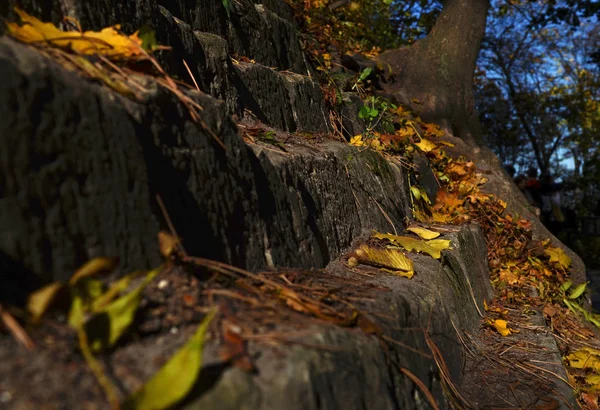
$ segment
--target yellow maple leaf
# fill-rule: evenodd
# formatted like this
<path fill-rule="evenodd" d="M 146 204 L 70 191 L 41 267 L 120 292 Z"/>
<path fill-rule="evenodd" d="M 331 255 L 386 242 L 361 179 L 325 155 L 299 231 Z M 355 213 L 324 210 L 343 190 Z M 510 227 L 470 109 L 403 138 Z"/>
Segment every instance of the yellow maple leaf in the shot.
<path fill-rule="evenodd" d="M 550 262 L 557 262 L 564 269 L 568 268 L 571 263 L 571 258 L 567 255 L 565 253 L 562 248 L 554 247 L 550 247 L 544 250 L 546 255 L 550 256 Z"/>
<path fill-rule="evenodd" d="M 437 147 L 436 144 L 429 140 L 422 138 L 420 142 L 414 143 L 416 146 L 424 152 L 429 152 L 433 150 Z"/>
<path fill-rule="evenodd" d="M 467 175 L 468 171 L 469 171 L 465 164 L 459 163 L 453 163 L 445 170 L 448 175 L 460 178 L 466 175 Z"/>
<path fill-rule="evenodd" d="M 359 134 L 351 138 L 349 144 L 355 146 L 362 146 L 364 145 L 364 141 L 362 139 L 362 135 Z"/>
<path fill-rule="evenodd" d="M 435 211 L 433 212 L 432 213 L 432 218 L 434 222 L 439 223 L 448 223 L 452 222 L 453 219 L 451 215 L 447 213 L 444 213 Z"/>
<path fill-rule="evenodd" d="M 570 354 L 566 357 L 571 367 L 581 369 L 585 368 L 589 369 L 600 370 L 600 358 L 596 349 L 587 348 L 583 348 Z"/>
<path fill-rule="evenodd" d="M 440 137 L 444 135 L 444 131 L 436 124 L 430 123 L 421 123 L 420 125 L 428 136 Z"/>
<path fill-rule="evenodd" d="M 371 140 L 370 143 L 371 148 L 375 149 L 376 150 L 381 151 L 385 149 L 385 146 L 382 144 L 380 139 L 376 138 Z"/>
<path fill-rule="evenodd" d="M 600 385 L 600 375 L 595 373 L 591 373 L 593 374 L 590 374 L 585 377 L 585 382 L 590 385 Z"/>
<path fill-rule="evenodd" d="M 62 31 L 51 23 L 44 23 L 15 6 L 15 11 L 20 17 L 22 24 L 11 22 L 6 23 L 8 33 L 13 37 L 25 43 L 32 44 L 46 44 L 88 55 L 103 55 L 109 58 L 122 58 L 145 55 L 142 49 L 142 41 L 138 36 L 138 31 L 129 37 L 119 32 L 120 26 L 108 27 L 98 32 L 90 31 L 83 32 L 71 31 Z"/>
<path fill-rule="evenodd" d="M 396 135 L 401 136 L 399 137 L 406 138 L 411 137 L 416 134 L 414 129 L 411 127 L 406 126 L 396 131 Z"/>

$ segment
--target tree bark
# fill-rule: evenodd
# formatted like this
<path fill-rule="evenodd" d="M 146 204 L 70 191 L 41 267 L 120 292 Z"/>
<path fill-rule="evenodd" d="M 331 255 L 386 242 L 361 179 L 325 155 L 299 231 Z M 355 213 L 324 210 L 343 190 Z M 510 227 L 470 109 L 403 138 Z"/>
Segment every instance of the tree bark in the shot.
<path fill-rule="evenodd" d="M 474 145 L 482 141 L 482 129 L 478 119 L 473 96 L 473 78 L 478 54 L 485 31 L 489 0 L 446 0 L 442 11 L 429 35 L 407 48 L 391 50 L 381 55 L 380 59 L 389 65 L 394 75 L 393 81 L 387 85 L 385 91 L 396 96 L 399 102 L 410 105 L 426 121 L 435 122 L 451 133 Z"/>

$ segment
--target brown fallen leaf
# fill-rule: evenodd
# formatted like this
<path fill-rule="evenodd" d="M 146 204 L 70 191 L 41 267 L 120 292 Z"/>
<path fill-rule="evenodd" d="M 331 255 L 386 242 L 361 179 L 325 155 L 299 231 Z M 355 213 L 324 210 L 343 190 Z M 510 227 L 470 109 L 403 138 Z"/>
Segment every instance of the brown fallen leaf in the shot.
<path fill-rule="evenodd" d="M 179 251 L 180 239 L 165 231 L 160 231 L 158 234 L 159 249 L 162 256 L 169 259 L 173 256 L 176 256 Z"/>
<path fill-rule="evenodd" d="M 28 334 L 7 310 L 4 309 L 2 305 L 0 305 L 0 322 L 3 323 L 7 330 L 14 336 L 17 341 L 23 345 L 26 349 L 31 350 L 35 349 L 35 344 Z"/>
<path fill-rule="evenodd" d="M 599 398 L 598 393 L 595 393 L 585 392 L 581 394 L 581 397 L 583 401 L 586 405 L 588 409 L 593 410 L 599 410 L 600 408 L 598 404 L 598 402 Z"/>
<path fill-rule="evenodd" d="M 383 331 L 381 327 L 364 314 L 359 314 L 357 320 L 357 326 L 366 334 L 372 334 L 378 336 L 382 335 Z"/>
<path fill-rule="evenodd" d="M 239 334 L 231 330 L 231 326 L 224 324 L 223 345 L 219 350 L 219 356 L 223 361 L 230 362 L 235 366 L 247 372 L 252 372 L 255 368 L 249 357 L 246 347 L 246 342 Z"/>

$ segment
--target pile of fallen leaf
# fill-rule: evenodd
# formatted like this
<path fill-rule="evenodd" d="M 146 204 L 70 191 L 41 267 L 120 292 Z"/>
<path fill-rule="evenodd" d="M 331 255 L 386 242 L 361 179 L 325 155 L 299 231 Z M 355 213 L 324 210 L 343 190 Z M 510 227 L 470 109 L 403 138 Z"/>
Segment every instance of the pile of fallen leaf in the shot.
<path fill-rule="evenodd" d="M 594 313 L 583 305 L 587 282 L 574 286 L 569 277 L 570 259 L 561 248 L 551 246 L 550 239 L 534 241 L 530 221 L 506 212 L 506 203 L 493 195 L 482 192 L 480 188 L 488 179 L 478 170 L 475 163 L 465 158 L 453 158 L 444 153 L 444 147 L 451 144 L 439 138 L 444 134 L 436 125 L 425 123 L 401 107 L 395 111 L 398 124 L 403 124 L 392 136 L 374 132 L 352 138 L 350 145 L 369 147 L 386 155 L 398 155 L 398 147 L 403 147 L 403 161 L 416 150 L 428 158 L 440 186 L 435 201 L 431 201 L 422 187 L 411 185 L 414 218 L 435 232 L 436 226 L 450 224 L 457 225 L 474 222 L 481 226 L 486 240 L 491 280 L 497 294 L 492 308 L 485 304 L 488 314 L 483 322 L 505 336 L 510 336 L 515 330 L 511 328 L 504 305 L 519 306 L 524 310 L 535 307 L 543 311 L 551 328 L 559 339 L 570 379 L 570 384 L 575 387 L 580 402 L 589 408 L 597 409 L 600 390 L 600 346 L 594 343 L 595 333 L 590 325 L 600 328 L 600 314 Z M 388 250 L 360 249 L 355 252 L 356 260 L 388 269 L 392 266 L 408 278 L 412 277 L 412 264 L 404 260 L 403 255 L 392 252 L 399 246 L 407 250 L 415 249 L 435 257 L 437 250 L 430 249 L 431 241 L 414 244 L 415 239 L 377 233 L 372 237 L 386 242 Z M 352 266 L 356 262 L 352 259 L 348 261 Z"/>
<path fill-rule="evenodd" d="M 118 261 L 108 258 L 95 258 L 78 269 L 66 283 L 55 282 L 45 286 L 29 295 L 25 312 L 12 308 L 32 333 L 43 339 L 36 343 L 29 341 L 28 347 L 53 349 L 54 341 L 48 346 L 44 336 L 44 320 L 49 316 L 56 327 L 66 327 L 60 332 L 65 335 L 76 334 L 79 349 L 113 409 L 169 408 L 185 398 L 196 382 L 202 367 L 202 353 L 208 326 L 215 330 L 213 338 L 220 346 L 220 356 L 223 361 L 248 372 L 255 371 L 253 361 L 247 350 L 248 341 L 276 344 L 296 343 L 311 347 L 320 348 L 294 339 L 294 335 L 305 335 L 307 327 L 317 324 L 329 324 L 375 336 L 383 343 L 400 346 L 416 353 L 431 356 L 403 344 L 384 332 L 383 328 L 394 321 L 387 314 L 373 310 L 371 303 L 389 289 L 313 271 L 308 273 L 291 270 L 253 273 L 216 261 L 188 256 L 177 236 L 162 231 L 159 235 L 160 250 L 165 260 L 163 265 L 149 272 L 135 271 L 116 280 L 112 274 Z M 200 320 L 194 312 L 201 312 L 202 321 L 188 341 L 176 351 L 153 377 L 126 398 L 106 372 L 105 365 L 96 357 L 112 352 L 133 334 L 139 337 L 161 331 L 173 325 L 182 325 Z M 164 314 L 170 307 L 156 296 L 164 287 L 185 277 L 193 278 L 182 299 L 176 298 L 185 306 L 177 311 L 177 324 L 167 318 L 176 312 Z M 425 338 L 441 367 L 445 361 L 425 331 Z M 28 335 L 19 324 L 8 327 L 17 338 Z M 421 250 L 425 249 L 414 238 L 390 238 L 408 246 L 413 240 Z M 167 326 L 155 325 L 156 320 L 168 322 Z M 407 369 L 402 370 L 410 377 L 416 377 Z M 424 230 L 414 229 L 420 235 L 427 235 Z M 432 401 L 431 393 L 425 390 L 425 395 Z M 452 384 L 447 376 L 447 386 Z"/>

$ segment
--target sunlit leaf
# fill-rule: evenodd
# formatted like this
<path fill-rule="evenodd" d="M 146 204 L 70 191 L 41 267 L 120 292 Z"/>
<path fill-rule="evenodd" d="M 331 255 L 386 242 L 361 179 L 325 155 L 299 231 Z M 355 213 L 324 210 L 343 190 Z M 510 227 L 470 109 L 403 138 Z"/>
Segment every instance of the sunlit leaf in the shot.
<path fill-rule="evenodd" d="M 446 173 L 453 177 L 460 178 L 466 176 L 469 171 L 465 164 L 461 163 L 453 163 L 446 169 Z"/>
<path fill-rule="evenodd" d="M 363 81 L 367 79 L 371 73 L 372 72 L 372 68 L 370 67 L 366 67 L 368 68 L 363 69 L 359 77 L 358 81 Z"/>
<path fill-rule="evenodd" d="M 451 223 L 453 220 L 453 216 L 447 213 L 437 212 L 432 212 L 432 220 L 437 223 Z"/>
<path fill-rule="evenodd" d="M 405 126 L 396 131 L 396 135 L 397 135 L 401 138 L 406 139 L 416 135 L 415 129 L 410 126 Z"/>
<path fill-rule="evenodd" d="M 381 249 L 373 248 L 365 245 L 354 252 L 359 262 L 381 268 L 387 269 L 392 273 L 410 278 L 414 275 L 413 261 L 397 250 L 387 249 Z"/>
<path fill-rule="evenodd" d="M 74 51 L 78 53 L 90 55 L 100 54 L 110 58 L 119 58 L 143 55 L 142 40 L 138 37 L 137 32 L 130 36 L 123 35 L 119 32 L 120 26 L 108 27 L 98 32 L 90 31 L 83 32 L 71 31 L 62 31 L 50 23 L 44 23 L 15 6 L 15 11 L 19 16 L 23 24 L 7 22 L 6 26 L 9 34 L 22 42 L 27 43 L 47 44 L 52 46 Z"/>
<path fill-rule="evenodd" d="M 122 410 L 162 410 L 173 406 L 186 397 L 194 385 L 201 369 L 204 343 L 207 330 L 216 312 L 214 309 L 204 319 L 195 333 L 143 387 L 125 400 L 122 406 Z"/>
<path fill-rule="evenodd" d="M 421 194 L 419 188 L 415 186 L 411 186 L 410 189 L 413 196 L 416 200 L 420 200 L 421 198 Z"/>
<path fill-rule="evenodd" d="M 431 202 L 428 196 L 426 191 L 423 187 L 419 187 L 420 192 L 421 196 L 421 197 L 427 204 L 431 204 Z"/>
<path fill-rule="evenodd" d="M 127 275 L 115 282 L 111 284 L 108 290 L 99 296 L 95 298 L 92 303 L 92 311 L 95 312 L 99 311 L 111 302 L 123 292 L 127 289 L 133 280 L 139 276 L 143 275 L 143 271 L 137 271 Z"/>
<path fill-rule="evenodd" d="M 508 324 L 506 320 L 499 319 L 495 319 L 492 324 L 495 328 L 501 335 L 505 337 L 511 334 L 512 330 L 508 328 Z"/>
<path fill-rule="evenodd" d="M 600 384 L 600 375 L 595 373 L 594 373 L 587 375 L 585 378 L 585 382 L 590 385 L 596 385 Z"/>
<path fill-rule="evenodd" d="M 353 137 L 352 137 L 350 141 L 350 145 L 357 146 L 362 146 L 364 145 L 364 141 L 362 139 L 362 135 L 357 135 Z"/>
<path fill-rule="evenodd" d="M 54 282 L 37 290 L 29 295 L 27 299 L 27 310 L 31 316 L 32 323 L 37 323 L 45 313 L 60 290 L 64 288 L 64 284 L 59 282 Z"/>
<path fill-rule="evenodd" d="M 103 273 L 109 272 L 115 269 L 117 265 L 118 261 L 116 258 L 98 257 L 87 262 L 74 273 L 69 280 L 68 284 L 71 286 L 77 283 L 80 279 L 85 278 Z"/>
<path fill-rule="evenodd" d="M 159 249 L 162 256 L 166 258 L 170 258 L 179 248 L 180 243 L 180 239 L 165 231 L 160 231 L 158 234 Z"/>
<path fill-rule="evenodd" d="M 579 310 L 575 307 L 577 306 L 578 308 L 578 305 L 577 304 L 566 299 L 563 299 L 563 303 L 567 306 L 569 310 L 575 314 L 579 314 Z"/>
<path fill-rule="evenodd" d="M 436 148 L 436 144 L 429 140 L 422 138 L 420 142 L 413 143 L 422 151 L 425 152 L 429 152 L 435 149 Z"/>
<path fill-rule="evenodd" d="M 600 371 L 600 358 L 596 349 L 583 348 L 570 354 L 566 357 L 571 367 L 581 369 L 585 368 L 592 369 Z"/>
<path fill-rule="evenodd" d="M 570 280 L 568 280 L 564 282 L 563 283 L 560 288 L 562 288 L 560 289 L 566 292 L 569 288 L 570 289 L 573 284 L 574 283 Z"/>
<path fill-rule="evenodd" d="M 565 269 L 569 267 L 571 263 L 571 258 L 567 255 L 565 253 L 562 248 L 556 247 L 550 247 L 544 250 L 546 255 L 550 256 L 550 262 L 558 262 L 563 269 Z"/>
<path fill-rule="evenodd" d="M 69 286 L 72 300 L 68 316 L 68 321 L 69 325 L 76 329 L 83 325 L 87 316 L 91 311 L 91 306 L 94 300 L 100 296 L 103 293 L 104 285 L 100 280 L 92 278 L 83 278 L 73 285 Z"/>
<path fill-rule="evenodd" d="M 444 131 L 439 127 L 439 125 L 431 123 L 421 123 L 420 125 L 428 136 L 440 137 L 444 135 Z M 453 146 L 453 144 L 445 142 L 445 145 Z"/>
<path fill-rule="evenodd" d="M 90 341 L 91 348 L 96 351 L 105 348 L 113 346 L 124 333 L 133 321 L 142 297 L 142 293 L 147 285 L 161 272 L 162 267 L 148 273 L 141 284 L 137 288 L 104 307 L 95 312 L 93 316 L 85 323 L 85 329 Z M 104 329 L 97 324 L 105 324 L 107 320 L 109 329 Z"/>
<path fill-rule="evenodd" d="M 459 198 L 456 193 L 451 193 L 443 189 L 439 189 L 437 193 L 436 200 L 436 204 L 442 204 L 446 206 L 451 209 L 456 208 L 464 204 L 464 199 Z"/>
<path fill-rule="evenodd" d="M 569 293 L 568 298 L 571 299 L 575 299 L 579 297 L 585 292 L 587 285 L 590 282 L 584 282 L 576 287 Z"/>
<path fill-rule="evenodd" d="M 423 228 L 419 227 L 408 227 L 407 230 L 416 234 L 423 239 L 429 240 L 432 239 L 436 238 L 440 236 L 440 233 Z"/>
<path fill-rule="evenodd" d="M 423 240 L 405 236 L 399 236 L 390 234 L 374 233 L 373 238 L 384 240 L 384 239 L 409 251 L 415 251 L 428 254 L 434 258 L 439 259 L 441 256 L 441 251 L 450 247 L 450 240 L 438 239 L 427 241 L 423 241 Z"/>
<path fill-rule="evenodd" d="M 505 282 L 511 285 L 518 283 L 519 279 L 519 277 L 512 271 L 508 269 L 501 269 L 498 276 L 500 280 Z"/>
<path fill-rule="evenodd" d="M 450 240 L 442 239 L 434 239 L 426 241 L 426 244 L 435 249 L 439 251 L 450 249 Z"/>

